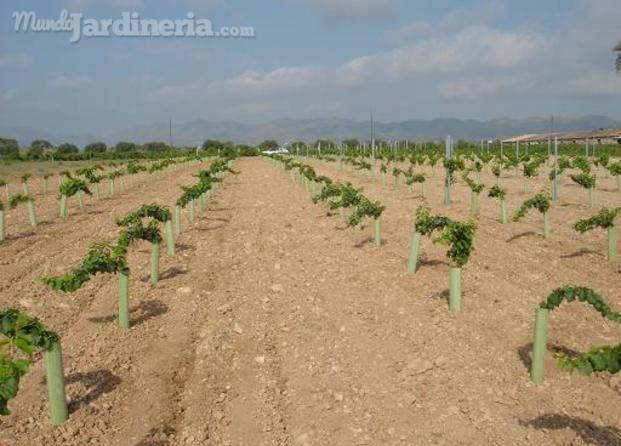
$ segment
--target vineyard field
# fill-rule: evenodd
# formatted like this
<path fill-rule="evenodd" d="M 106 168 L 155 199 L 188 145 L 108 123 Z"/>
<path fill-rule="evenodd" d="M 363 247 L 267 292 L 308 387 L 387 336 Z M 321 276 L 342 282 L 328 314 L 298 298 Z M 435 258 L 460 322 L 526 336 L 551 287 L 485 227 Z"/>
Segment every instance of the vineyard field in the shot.
<path fill-rule="evenodd" d="M 535 211 L 516 223 L 501 224 L 498 201 L 486 195 L 496 180 L 486 168 L 479 177 L 483 184 L 474 250 L 463 272 L 463 308 L 458 315 L 447 310 L 449 290 L 447 248 L 423 238 L 417 274 L 406 272 L 415 209 L 423 203 L 453 219 L 470 219 L 470 190 L 459 177 L 454 185 L 451 207 L 443 206 L 444 169 L 419 168 L 427 176 L 425 200 L 401 180 L 396 188 L 389 173 L 383 187 L 378 169 L 374 176 L 315 159 L 300 159 L 331 179 L 350 182 L 369 198 L 383 203 L 381 246 L 375 246 L 372 221 L 364 220 L 362 229 L 348 228 L 344 220 L 317 203 L 277 163 L 257 157 L 234 160 L 236 175 L 228 174 L 194 223 L 184 220 L 174 256 L 161 255 L 160 280 L 153 286 L 149 280 L 149 244 L 141 241 L 127 255 L 132 268 L 129 331 L 117 330 L 117 282 L 104 275 L 95 276 L 74 294 L 58 294 L 41 284 L 41 275 L 62 274 L 78 262 L 94 240 L 112 240 L 118 230 L 115 221 L 145 203 L 170 204 L 179 196 L 179 187 L 195 184 L 199 165 L 181 166 L 98 202 L 88 196 L 84 210 L 72 210 L 68 220 L 50 220 L 57 209 L 56 188 L 36 197 L 43 219 L 35 232 L 22 231 L 0 245 L 0 307 L 18 306 L 38 318 L 62 337 L 69 419 L 56 429 L 48 423 L 44 363 L 37 356 L 0 426 L 0 445 L 225 445 L 502 444 L 621 445 L 621 381 L 618 375 L 585 376 L 560 371 L 548 354 L 545 383 L 536 386 L 529 377 L 535 308 L 560 284 L 577 283 L 599 291 L 613 308 L 621 309 L 621 264 L 606 259 L 606 239 L 600 230 L 579 235 L 573 228 L 574 221 L 594 215 L 582 188 L 564 176 L 558 203 L 550 211 L 551 238 L 541 235 L 541 218 Z M 584 352 L 592 345 L 613 344 L 621 337 L 621 327 L 578 303 L 558 309 L 550 320 L 549 349 L 563 353 Z M 507 169 L 499 182 L 507 190 L 509 216 L 532 195 L 550 187 L 543 173 L 529 183 L 530 192 L 522 193 L 522 174 Z M 615 179 L 600 173 L 596 194 L 597 206 L 621 206 Z M 6 215 L 11 224 L 28 218 L 19 209 Z"/>

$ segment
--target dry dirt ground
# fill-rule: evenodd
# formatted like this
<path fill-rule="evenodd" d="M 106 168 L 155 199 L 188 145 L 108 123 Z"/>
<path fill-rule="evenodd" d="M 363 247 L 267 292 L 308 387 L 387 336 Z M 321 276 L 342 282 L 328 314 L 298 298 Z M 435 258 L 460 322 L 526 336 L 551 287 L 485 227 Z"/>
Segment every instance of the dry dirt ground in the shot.
<path fill-rule="evenodd" d="M 48 423 L 43 367 L 40 358 L 22 382 L 20 393 L 10 404 L 14 413 L 0 424 L 0 445 L 496 445 L 621 445 L 621 379 L 605 376 L 588 378 L 559 372 L 549 357 L 544 385 L 534 386 L 528 376 L 534 307 L 556 287 L 570 283 L 591 287 L 603 294 L 612 306 L 621 310 L 621 264 L 605 260 L 605 233 L 579 235 L 570 228 L 575 219 L 594 213 L 584 205 L 587 194 L 570 184 L 563 185 L 561 202 L 551 211 L 552 239 L 542 239 L 539 217 L 531 213 L 521 222 L 503 226 L 498 221 L 498 203 L 482 196 L 474 253 L 463 274 L 463 311 L 453 316 L 447 308 L 448 270 L 444 249 L 424 240 L 421 267 L 415 275 L 405 273 L 414 210 L 423 200 L 415 193 L 382 185 L 377 179 L 310 160 L 319 172 L 364 187 L 364 194 L 387 205 L 383 220 L 383 246 L 374 247 L 370 225 L 362 231 L 346 228 L 339 216 L 330 216 L 279 167 L 263 159 L 241 159 L 234 164 L 240 175 L 229 176 L 194 225 L 185 220 L 175 257 L 162 256 L 162 280 L 153 288 L 148 281 L 149 246 L 134 248 L 130 256 L 132 328 L 124 334 L 116 328 L 116 279 L 99 275 L 72 296 L 51 292 L 38 282 L 41 274 L 64 271 L 80 259 L 91 242 L 115 238 L 114 218 L 150 201 L 171 205 L 179 194 L 178 184 L 193 184 L 198 165 L 165 174 L 157 181 L 145 182 L 112 199 L 93 203 L 64 222 L 50 220 L 33 234 L 25 233 L 0 245 L 0 308 L 16 305 L 39 317 L 62 337 L 71 414 L 68 423 L 54 430 Z M 621 329 L 581 304 L 570 304 L 551 314 L 549 348 L 565 351 L 582 351 L 594 344 L 620 342 Z M 440 174 L 428 184 L 428 205 L 452 217 L 467 218 L 469 191 L 462 185 L 455 186 L 455 203 L 449 210 L 443 206 Z M 621 205 L 613 180 L 603 178 L 597 195 L 598 205 Z M 512 176 L 501 180 L 510 189 L 509 210 L 514 210 L 523 199 L 520 180 Z M 491 175 L 483 175 L 482 182 L 492 185 Z"/>

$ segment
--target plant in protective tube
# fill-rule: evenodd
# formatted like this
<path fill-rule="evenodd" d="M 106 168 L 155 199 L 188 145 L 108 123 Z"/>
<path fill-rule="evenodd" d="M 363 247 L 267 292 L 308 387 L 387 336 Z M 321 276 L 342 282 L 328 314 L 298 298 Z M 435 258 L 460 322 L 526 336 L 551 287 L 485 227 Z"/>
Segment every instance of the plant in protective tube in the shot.
<path fill-rule="evenodd" d="M 608 169 L 611 175 L 616 176 L 621 176 L 621 160 L 620 162 L 616 162 L 608 165 Z"/>
<path fill-rule="evenodd" d="M 549 176 L 550 181 L 551 181 L 555 180 L 557 171 L 558 169 L 558 176 L 562 175 L 564 171 L 571 168 L 572 164 L 570 160 L 563 156 L 559 158 L 558 163 L 558 167 L 551 170 Z"/>
<path fill-rule="evenodd" d="M 485 165 L 486 165 L 493 159 L 493 155 L 491 153 L 485 152 L 483 153 L 478 155 L 479 160 Z"/>
<path fill-rule="evenodd" d="M 462 160 L 454 159 L 444 159 L 443 164 L 447 172 L 447 180 L 450 184 L 454 183 L 454 174 L 456 171 L 460 171 L 464 169 L 464 163 Z"/>
<path fill-rule="evenodd" d="M 156 220 L 152 220 L 145 226 L 141 221 L 137 223 L 133 222 L 124 230 L 121 232 L 118 243 L 118 246 L 126 252 L 130 245 L 137 240 L 144 240 L 154 244 L 158 244 L 163 240 L 159 229 L 159 225 Z"/>
<path fill-rule="evenodd" d="M 32 175 L 28 173 L 24 173 L 26 174 L 21 175 L 21 183 L 28 183 L 29 179 L 33 176 Z"/>
<path fill-rule="evenodd" d="M 148 170 L 149 173 L 152 174 L 156 172 L 161 171 L 170 165 L 177 163 L 174 160 L 170 159 L 165 159 L 158 162 L 153 163 Z"/>
<path fill-rule="evenodd" d="M 124 173 L 122 170 L 117 170 L 109 173 L 108 172 L 107 178 L 112 181 L 113 181 L 117 178 L 123 177 Z"/>
<path fill-rule="evenodd" d="M 187 187 L 181 186 L 183 193 L 180 198 L 176 201 L 176 205 L 184 208 L 190 203 L 195 200 L 200 198 L 202 194 L 211 188 L 211 184 L 209 183 L 202 182 L 198 184 L 191 187 Z"/>
<path fill-rule="evenodd" d="M 587 174 L 591 173 L 591 167 L 589 162 L 586 158 L 579 156 L 574 159 L 572 164 L 571 167 L 579 169 L 582 173 Z"/>
<path fill-rule="evenodd" d="M 140 223 L 143 218 L 151 218 L 159 222 L 164 223 L 171 220 L 172 217 L 169 209 L 160 206 L 156 204 L 143 205 L 143 206 L 133 213 L 127 214 L 124 218 L 117 221 L 117 225 L 122 226 L 127 226 Z"/>
<path fill-rule="evenodd" d="M 0 416 L 7 416 L 11 413 L 8 407 L 9 400 L 16 397 L 18 393 L 20 380 L 29 370 L 30 364 L 28 360 L 24 359 L 14 359 L 10 357 L 5 353 L 3 344 L 0 341 Z"/>
<path fill-rule="evenodd" d="M 234 175 L 237 175 L 238 173 L 228 166 L 228 161 L 223 159 L 220 159 L 215 161 L 210 165 L 209 170 L 213 173 L 221 173 L 228 172 Z"/>
<path fill-rule="evenodd" d="M 607 229 L 615 226 L 615 220 L 620 213 L 621 215 L 621 207 L 616 207 L 618 208 L 610 209 L 604 208 L 595 216 L 585 219 L 580 220 L 574 225 L 574 229 L 580 233 L 584 233 L 598 228 Z"/>
<path fill-rule="evenodd" d="M 520 162 L 519 158 L 511 154 L 506 154 L 505 156 L 504 163 L 507 168 L 516 168 L 519 166 L 519 162 Z"/>
<path fill-rule="evenodd" d="M 618 208 L 610 209 L 604 208 L 597 214 L 589 218 L 583 219 L 575 223 L 574 228 L 577 232 L 584 233 L 599 228 L 606 230 L 608 235 L 608 259 L 615 262 L 618 258 L 617 245 L 617 230 L 615 226 L 615 220 L 621 212 L 621 207 L 616 207 Z"/>
<path fill-rule="evenodd" d="M 427 162 L 427 156 L 424 154 L 418 154 L 416 157 L 416 161 L 417 165 L 422 166 Z"/>
<path fill-rule="evenodd" d="M 212 171 L 202 170 L 200 171 L 199 171 L 197 175 L 194 175 L 198 178 L 201 183 L 214 183 L 221 182 L 221 180 L 216 177 Z"/>
<path fill-rule="evenodd" d="M 59 192 L 59 199 L 63 196 L 70 197 L 76 194 L 81 191 L 88 195 L 92 195 L 92 194 L 85 182 L 79 179 L 75 178 L 71 178 L 60 185 Z"/>
<path fill-rule="evenodd" d="M 489 191 L 488 196 L 492 198 L 496 198 L 502 201 L 506 198 L 507 190 L 497 185 L 494 185 Z"/>
<path fill-rule="evenodd" d="M 138 173 L 142 171 L 147 171 L 147 168 L 133 161 L 130 161 L 127 166 L 127 173 L 131 175 L 137 174 Z"/>
<path fill-rule="evenodd" d="M 496 162 L 491 166 L 491 170 L 493 174 L 496 178 L 499 178 L 501 175 L 503 167 L 501 163 Z"/>
<path fill-rule="evenodd" d="M 553 310 L 559 307 L 564 302 L 570 303 L 574 301 L 578 301 L 586 303 L 590 305 L 599 313 L 604 317 L 614 322 L 621 323 L 621 314 L 613 310 L 607 305 L 602 296 L 591 289 L 583 287 L 569 286 L 556 289 L 552 292 L 545 301 L 542 301 L 539 306 L 541 309 Z"/>
<path fill-rule="evenodd" d="M 538 175 L 538 169 L 540 165 L 540 161 L 536 159 L 535 160 L 528 162 L 524 163 L 523 166 L 523 173 L 524 177 L 528 178 L 532 178 Z"/>
<path fill-rule="evenodd" d="M 441 157 L 439 153 L 435 152 L 431 152 L 433 153 L 429 155 L 429 165 L 433 168 L 436 166 L 439 161 Z"/>
<path fill-rule="evenodd" d="M 59 339 L 57 334 L 46 329 L 40 321 L 16 309 L 8 309 L 0 314 L 0 332 L 6 337 L 8 341 L 0 341 L 0 416 L 5 416 L 10 414 L 8 407 L 8 401 L 17 395 L 21 378 L 28 372 L 33 355 L 36 350 L 49 351 Z M 8 345 L 14 347 L 24 356 L 20 357 L 10 357 L 5 350 Z"/>
<path fill-rule="evenodd" d="M 607 154 L 603 153 L 598 156 L 598 157 L 594 159 L 594 164 L 597 166 L 601 166 L 605 168 L 608 166 L 610 160 L 610 156 Z"/>
<path fill-rule="evenodd" d="M 19 193 L 14 195 L 9 199 L 9 206 L 11 209 L 15 209 L 19 204 L 26 203 L 30 201 L 34 201 L 34 198 L 28 195 L 27 195 Z"/>
<path fill-rule="evenodd" d="M 530 208 L 534 208 L 543 214 L 549 211 L 551 205 L 550 200 L 546 195 L 541 194 L 537 194 L 536 196 L 530 199 L 525 201 L 522 205 L 516 212 L 513 217 L 513 221 L 516 222 L 522 219 Z"/>
<path fill-rule="evenodd" d="M 88 182 L 92 184 L 96 184 L 100 183 L 104 176 L 98 175 L 95 172 L 95 170 L 101 170 L 96 167 L 88 168 L 83 168 L 76 171 L 77 175 L 85 177 L 88 181 Z"/>
<path fill-rule="evenodd" d="M 432 215 L 430 209 L 427 207 L 421 206 L 417 208 L 415 215 L 415 224 L 414 222 L 415 231 L 425 236 L 430 236 L 434 231 L 442 229 L 452 221 L 447 217 Z"/>
<path fill-rule="evenodd" d="M 316 172 L 315 171 L 311 166 L 306 165 L 299 167 L 300 173 L 301 175 L 305 177 L 309 180 L 314 181 L 314 180 L 317 176 Z"/>
<path fill-rule="evenodd" d="M 362 197 L 357 205 L 355 209 L 348 219 L 348 226 L 356 226 L 360 225 L 365 217 L 370 217 L 376 219 L 380 217 L 386 206 L 382 206 L 380 202 L 372 202 L 368 199 L 366 197 Z"/>
<path fill-rule="evenodd" d="M 406 177 L 406 183 L 407 185 L 411 185 L 417 183 L 423 183 L 427 180 L 424 174 L 411 174 Z"/>
<path fill-rule="evenodd" d="M 473 249 L 473 245 L 474 235 L 476 231 L 476 226 L 474 222 L 470 221 L 466 222 L 452 221 L 444 226 L 441 235 L 434 240 L 434 243 L 439 243 L 449 246 L 447 253 L 447 257 L 452 260 L 455 266 L 459 268 L 463 267 L 468 261 Z"/>
<path fill-rule="evenodd" d="M 570 159 L 565 156 L 561 156 L 559 159 L 559 166 L 563 171 L 572 167 L 572 163 Z"/>
<path fill-rule="evenodd" d="M 485 185 L 481 183 L 479 183 L 469 178 L 468 173 L 463 173 L 462 178 L 474 194 L 480 194 L 485 187 Z"/>
<path fill-rule="evenodd" d="M 24 353 L 30 355 L 34 353 L 35 349 L 49 350 L 55 342 L 59 340 L 58 335 L 51 331 L 47 330 L 39 320 L 31 317 L 19 310 L 15 309 L 10 309 L 0 313 L 0 333 L 10 339 L 12 344 Z"/>
<path fill-rule="evenodd" d="M 614 346 L 604 346 L 592 347 L 585 353 L 574 358 L 570 358 L 563 355 L 555 355 L 560 370 L 571 372 L 577 369 L 583 376 L 598 372 L 618 373 L 621 369 L 621 344 Z M 582 301 L 590 305 L 605 318 L 617 323 L 621 323 L 621 314 L 611 309 L 604 300 L 602 296 L 589 288 L 572 286 L 566 286 L 554 290 L 545 301 L 541 302 L 539 308 L 547 310 L 553 310 L 557 308 L 564 302 Z"/>
<path fill-rule="evenodd" d="M 326 183 L 322 188 L 319 194 L 318 194 L 312 199 L 315 204 L 321 201 L 321 202 L 325 201 L 330 198 L 340 196 L 342 193 L 343 184 L 339 183 Z"/>
<path fill-rule="evenodd" d="M 126 257 L 126 249 L 118 245 L 112 245 L 105 243 L 99 243 L 91 246 L 86 256 L 79 267 L 71 269 L 70 272 L 62 276 L 45 276 L 41 279 L 43 283 L 54 290 L 72 293 L 77 290 L 93 276 L 99 273 L 109 273 L 111 274 L 121 272 L 129 275 L 129 269 Z"/>
<path fill-rule="evenodd" d="M 330 177 L 325 176 L 321 175 L 323 176 L 318 176 L 315 178 L 315 182 L 319 183 L 323 183 L 324 185 L 328 185 L 333 183 L 332 179 L 328 178 Z"/>
<path fill-rule="evenodd" d="M 363 160 L 359 160 L 361 161 L 355 161 L 354 166 L 356 170 L 371 170 L 372 166 L 371 164 Z"/>
<path fill-rule="evenodd" d="M 571 372 L 577 369 L 580 374 L 588 376 L 593 373 L 604 372 L 615 374 L 621 371 L 621 344 L 614 346 L 602 346 L 592 347 L 585 353 L 574 358 L 572 358 L 560 355 L 556 355 L 557 364 L 560 369 L 564 371 Z"/>
<path fill-rule="evenodd" d="M 596 177 L 583 172 L 584 173 L 570 175 L 570 177 L 573 181 L 581 186 L 586 189 L 591 189 L 595 188 L 596 184 Z"/>
<path fill-rule="evenodd" d="M 334 210 L 335 209 L 352 207 L 353 206 L 357 206 L 361 199 L 360 191 L 363 189 L 356 189 L 349 183 L 341 187 L 341 192 L 340 196 L 338 200 L 334 200 L 330 202 L 330 208 Z"/>

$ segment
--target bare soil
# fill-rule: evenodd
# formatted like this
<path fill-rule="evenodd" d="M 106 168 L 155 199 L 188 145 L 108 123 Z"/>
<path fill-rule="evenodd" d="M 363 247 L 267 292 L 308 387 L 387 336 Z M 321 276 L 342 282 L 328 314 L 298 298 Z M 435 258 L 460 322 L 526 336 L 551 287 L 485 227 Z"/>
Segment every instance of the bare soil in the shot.
<path fill-rule="evenodd" d="M 59 294 L 46 289 L 38 279 L 43 274 L 63 272 L 80 260 L 91 242 L 116 238 L 114 219 L 150 201 L 171 205 L 180 194 L 177 185 L 194 183 L 197 166 L 167 173 L 103 202 L 88 201 L 85 211 L 74 212 L 66 222 L 51 218 L 33 233 L 22 231 L 0 246 L 0 308 L 18 305 L 61 334 L 71 414 L 68 422 L 56 429 L 48 421 L 43 365 L 40 358 L 22 382 L 19 396 L 9 404 L 14 413 L 0 423 L 0 445 L 617 445 L 621 444 L 621 379 L 604 375 L 587 378 L 558 371 L 550 355 L 543 386 L 532 385 L 528 374 L 535 307 L 556 287 L 570 283 L 598 290 L 616 310 L 621 308 L 621 264 L 607 261 L 605 233 L 577 234 L 571 224 L 596 212 L 586 207 L 586 192 L 564 181 L 561 200 L 551 212 L 552 239 L 542 238 L 540 217 L 532 212 L 520 223 L 500 225 L 498 203 L 483 192 L 474 253 L 463 273 L 463 310 L 458 316 L 448 312 L 448 267 L 444 248 L 424 240 L 421 267 L 414 276 L 405 272 L 414 211 L 424 200 L 404 187 L 393 188 L 391 175 L 383 189 L 380 180 L 311 160 L 319 172 L 364 187 L 364 194 L 385 204 L 381 248 L 373 245 L 371 224 L 362 231 L 347 228 L 339 215 L 331 216 L 277 166 L 261 158 L 236 161 L 237 176 L 229 176 L 194 225 L 185 220 L 175 257 L 161 256 L 162 280 L 154 287 L 148 281 L 149 246 L 134 248 L 130 256 L 132 327 L 126 334 L 116 329 L 116 278 L 99 275 L 73 295 Z M 564 352 L 583 351 L 593 344 L 619 343 L 621 328 L 583 305 L 571 303 L 551 314 L 548 348 Z M 469 189 L 458 183 L 451 208 L 443 207 L 440 170 L 429 182 L 427 203 L 436 211 L 455 218 L 468 218 Z M 521 194 L 522 180 L 512 173 L 501 181 L 509 190 L 509 212 L 544 186 L 544 175 L 531 185 L 532 194 Z M 613 179 L 599 178 L 597 206 L 621 205 Z M 492 176 L 484 173 L 481 181 L 492 186 Z"/>

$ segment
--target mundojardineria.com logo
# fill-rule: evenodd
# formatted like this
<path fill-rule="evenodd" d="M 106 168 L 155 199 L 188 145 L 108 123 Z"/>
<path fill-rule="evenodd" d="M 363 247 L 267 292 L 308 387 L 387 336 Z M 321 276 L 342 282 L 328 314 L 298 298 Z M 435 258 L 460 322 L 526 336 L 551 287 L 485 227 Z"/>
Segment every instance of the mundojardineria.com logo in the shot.
<path fill-rule="evenodd" d="M 113 19 L 87 18 L 81 13 L 71 13 L 67 10 L 62 10 L 58 19 L 39 18 L 34 11 L 13 11 L 14 27 L 15 32 L 35 32 L 39 33 L 60 32 L 70 33 L 69 42 L 76 43 L 83 37 L 175 37 L 202 38 L 252 38 L 256 36 L 254 27 L 248 26 L 222 26 L 215 29 L 210 19 L 202 18 L 196 18 L 194 12 L 188 12 L 185 18 L 179 19 L 151 19 L 141 18 L 139 12 L 122 12 L 119 18 Z"/>

